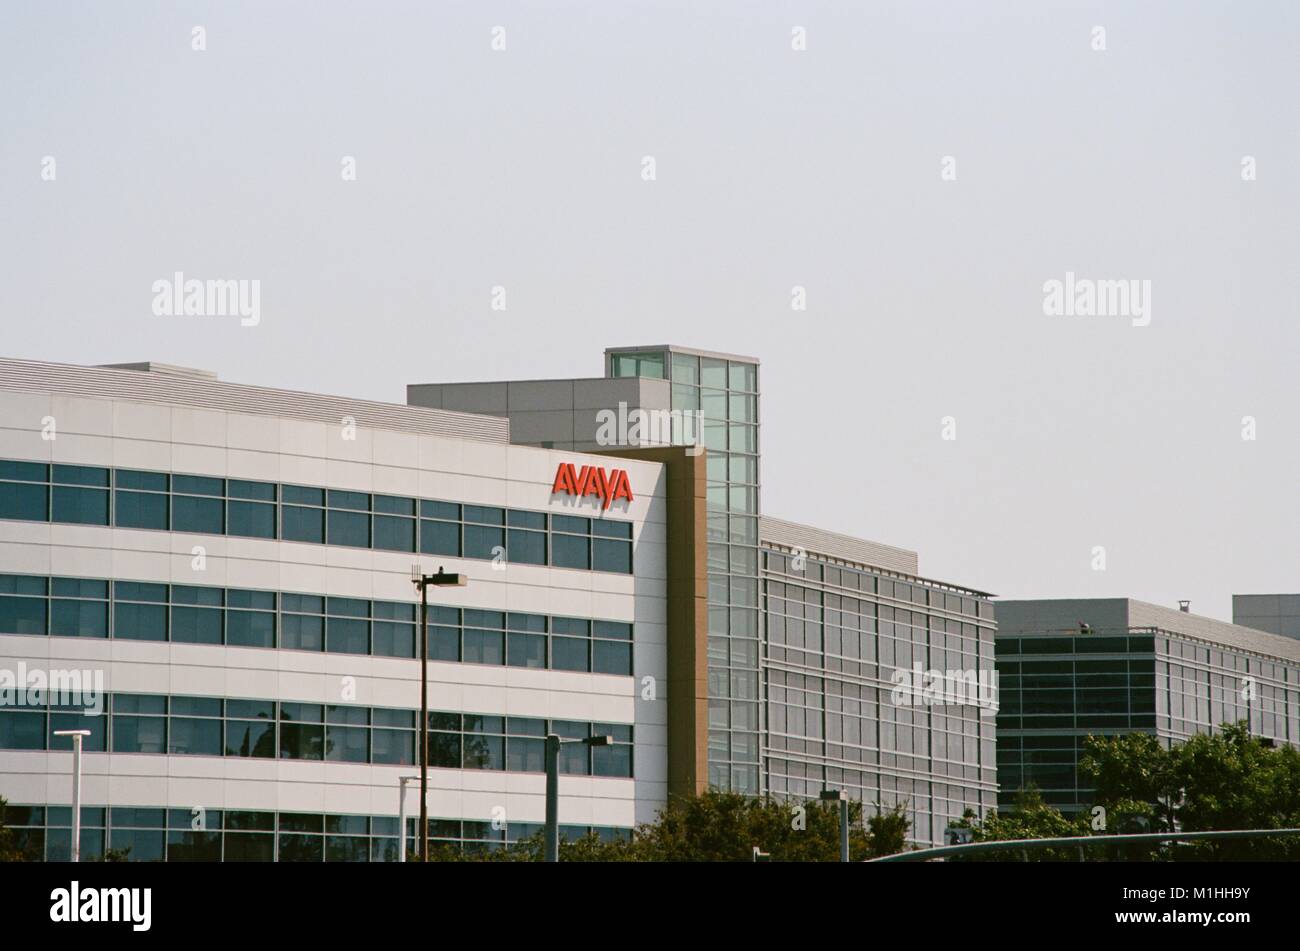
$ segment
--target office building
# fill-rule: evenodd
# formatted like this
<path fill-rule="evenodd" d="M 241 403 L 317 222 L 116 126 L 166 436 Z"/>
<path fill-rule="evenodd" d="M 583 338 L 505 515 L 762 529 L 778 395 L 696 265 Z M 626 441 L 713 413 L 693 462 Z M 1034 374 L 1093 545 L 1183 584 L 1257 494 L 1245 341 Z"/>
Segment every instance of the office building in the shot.
<path fill-rule="evenodd" d="M 1300 641 L 1140 601 L 1111 599 L 997 601 L 998 628 L 996 642 L 1001 706 L 997 721 L 999 805 L 1010 808 L 1022 786 L 1037 785 L 1047 803 L 1072 814 L 1091 807 L 1091 787 L 1077 771 L 1085 737 L 1141 732 L 1157 736 L 1167 747 L 1199 733 L 1212 733 L 1226 723 L 1246 720 L 1252 733 L 1279 744 L 1300 745 Z"/>

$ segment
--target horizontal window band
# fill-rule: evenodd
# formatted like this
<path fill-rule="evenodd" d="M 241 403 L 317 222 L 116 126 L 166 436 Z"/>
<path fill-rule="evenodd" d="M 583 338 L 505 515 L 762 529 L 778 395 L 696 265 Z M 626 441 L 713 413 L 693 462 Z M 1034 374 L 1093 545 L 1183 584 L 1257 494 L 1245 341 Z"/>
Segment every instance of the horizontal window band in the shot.
<path fill-rule="evenodd" d="M 278 649 L 415 659 L 419 655 L 419 604 L 249 589 L 233 589 L 148 582 L 0 574 L 0 634 L 67 636 Z M 428 611 L 430 660 L 632 676 L 634 627 L 630 622 L 430 605 Z"/>

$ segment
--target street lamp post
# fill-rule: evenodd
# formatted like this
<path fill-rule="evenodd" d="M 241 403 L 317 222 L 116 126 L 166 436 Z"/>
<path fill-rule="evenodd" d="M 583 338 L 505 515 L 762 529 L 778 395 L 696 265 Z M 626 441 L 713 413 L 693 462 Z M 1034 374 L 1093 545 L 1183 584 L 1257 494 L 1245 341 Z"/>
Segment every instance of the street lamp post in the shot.
<path fill-rule="evenodd" d="M 819 797 L 822 801 L 839 802 L 840 862 L 845 863 L 850 862 L 849 837 L 849 800 L 847 794 L 842 790 L 823 790 Z"/>
<path fill-rule="evenodd" d="M 406 862 L 407 838 L 405 821 L 406 815 L 405 801 L 406 797 L 406 784 L 418 778 L 414 776 L 401 776 L 399 782 L 399 862 Z"/>
<path fill-rule="evenodd" d="M 427 795 L 428 775 L 428 675 L 427 588 L 431 585 L 437 587 L 464 587 L 467 582 L 466 576 L 458 573 L 445 573 L 440 565 L 437 574 L 424 575 L 418 563 L 412 565 L 411 582 L 420 588 L 421 604 L 420 635 L 421 655 L 420 776 L 420 856 L 422 862 L 428 863 Z"/>
<path fill-rule="evenodd" d="M 90 735 L 90 730 L 64 730 L 54 731 L 54 736 L 68 736 L 72 738 L 73 746 L 73 780 L 72 801 L 73 827 L 71 851 L 71 861 L 77 863 L 80 859 L 81 818 L 80 814 L 82 777 L 81 764 L 82 743 L 85 737 Z"/>
<path fill-rule="evenodd" d="M 544 862 L 559 862 L 558 793 L 558 762 L 560 749 L 563 744 L 581 743 L 591 747 L 612 745 L 612 736 L 605 735 L 591 736 L 579 739 L 566 739 L 549 732 L 545 738 L 546 801 L 544 848 Z"/>

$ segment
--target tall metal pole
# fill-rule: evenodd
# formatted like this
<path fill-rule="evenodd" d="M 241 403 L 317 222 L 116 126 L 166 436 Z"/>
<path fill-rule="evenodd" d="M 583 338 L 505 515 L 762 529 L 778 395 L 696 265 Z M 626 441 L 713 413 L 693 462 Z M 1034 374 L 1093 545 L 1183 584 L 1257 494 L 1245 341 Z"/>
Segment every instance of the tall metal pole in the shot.
<path fill-rule="evenodd" d="M 840 861 L 847 864 L 850 860 L 849 837 L 849 802 L 847 797 L 841 799 L 839 803 L 840 825 Z"/>
<path fill-rule="evenodd" d="M 545 815 L 544 862 L 559 862 L 558 805 L 558 758 L 561 744 L 560 737 L 555 734 L 548 734 L 545 739 L 546 798 Z"/>
<path fill-rule="evenodd" d="M 428 665 L 427 596 L 428 579 L 422 576 L 420 581 L 421 595 L 421 676 L 420 753 L 420 850 L 421 862 L 425 863 L 429 861 L 427 802 L 428 768 Z"/>
<path fill-rule="evenodd" d="M 74 779 L 72 799 L 73 823 L 73 831 L 71 861 L 75 863 L 79 862 L 80 856 L 81 826 L 81 789 L 82 785 L 81 758 L 83 734 L 79 732 L 72 736 L 73 744 L 73 763 Z"/>
<path fill-rule="evenodd" d="M 405 795 L 406 783 L 410 777 L 399 777 L 399 851 L 398 862 L 406 862 L 407 845 Z"/>

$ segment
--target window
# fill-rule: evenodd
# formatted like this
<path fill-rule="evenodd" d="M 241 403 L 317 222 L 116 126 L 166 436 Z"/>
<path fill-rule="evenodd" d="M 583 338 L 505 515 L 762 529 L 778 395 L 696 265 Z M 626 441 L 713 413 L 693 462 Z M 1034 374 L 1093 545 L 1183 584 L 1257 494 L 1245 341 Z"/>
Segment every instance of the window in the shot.
<path fill-rule="evenodd" d="M 546 515 L 539 513 L 516 511 L 511 510 L 508 514 L 507 555 L 509 562 L 542 565 L 546 564 Z"/>
<path fill-rule="evenodd" d="M 461 506 L 451 503 L 423 500 L 420 504 L 421 523 L 420 528 L 420 546 L 423 553 L 456 556 L 461 555 L 460 532 Z"/>
<path fill-rule="evenodd" d="M 275 617 L 276 595 L 272 592 L 231 589 L 227 593 L 226 630 L 225 643 L 230 646 L 274 648 L 275 644 Z"/>
<path fill-rule="evenodd" d="M 10 708 L 0 708 L 0 748 L 11 750 L 42 750 L 46 748 L 46 713 L 45 709 L 29 710 Z"/>
<path fill-rule="evenodd" d="M 109 525 L 109 469 L 81 466 L 53 465 L 53 493 L 52 520 L 56 522 L 101 525 Z"/>
<path fill-rule="evenodd" d="M 464 506 L 464 557 L 492 560 L 500 558 L 505 552 L 505 533 L 502 526 L 505 520 L 505 513 L 503 509 L 478 506 Z"/>
<path fill-rule="evenodd" d="M 223 643 L 224 590 L 217 588 L 175 585 L 172 589 L 171 632 L 172 640 L 176 642 L 218 645 Z"/>
<path fill-rule="evenodd" d="M 429 659 L 434 660 L 456 662 L 461 661 L 461 613 L 459 609 L 436 606 L 429 606 L 428 611 L 429 632 Z"/>
<path fill-rule="evenodd" d="M 163 473 L 148 472 L 120 469 L 115 471 L 114 514 L 114 524 L 120 527 L 167 530 L 169 525 L 169 476 Z"/>
<path fill-rule="evenodd" d="M 464 750 L 462 762 L 463 769 L 471 769 L 500 770 L 505 768 L 504 751 L 504 717 L 467 714 L 463 716 L 464 724 Z"/>
<path fill-rule="evenodd" d="M 364 707 L 342 706 L 328 706 L 326 712 L 325 759 L 330 761 L 363 763 L 370 762 L 369 721 L 369 709 Z"/>
<path fill-rule="evenodd" d="M 582 619 L 564 618 L 552 618 L 551 659 L 551 668 L 559 670 L 590 671 L 590 622 Z"/>
<path fill-rule="evenodd" d="M 224 479 L 185 475 L 173 475 L 172 480 L 172 531 L 211 534 L 222 534 L 225 529 L 224 506 L 225 483 Z"/>
<path fill-rule="evenodd" d="M 632 672 L 632 626 L 626 623 L 607 621 L 595 621 L 594 626 L 594 640 L 592 646 L 592 670 L 597 673 L 624 675 L 630 676 Z"/>
<path fill-rule="evenodd" d="M 591 735 L 607 735 L 614 741 L 611 746 L 591 747 L 592 769 L 593 776 L 629 777 L 633 776 L 632 756 L 633 750 L 631 726 L 616 724 L 594 724 L 591 729 Z"/>
<path fill-rule="evenodd" d="M 374 547 L 378 549 L 411 552 L 416 551 L 416 504 L 414 499 L 377 495 L 374 499 Z"/>
<path fill-rule="evenodd" d="M 371 547 L 370 495 L 363 493 L 335 490 L 327 491 L 327 544 L 366 548 Z"/>
<path fill-rule="evenodd" d="M 552 564 L 557 567 L 572 568 L 586 570 L 590 568 L 590 543 L 591 519 L 556 515 L 552 519 Z"/>
<path fill-rule="evenodd" d="M 460 768 L 462 764 L 462 718 L 460 714 L 430 712 L 428 722 L 428 762 L 431 767 L 448 768 Z"/>
<path fill-rule="evenodd" d="M 228 485 L 227 518 L 229 535 L 264 538 L 272 539 L 276 537 L 276 486 L 270 483 L 230 480 Z"/>
<path fill-rule="evenodd" d="M 49 465 L 25 462 L 0 461 L 0 518 L 16 520 L 49 521 Z"/>
<path fill-rule="evenodd" d="M 632 548 L 630 542 L 618 541 L 596 537 L 593 541 L 593 566 L 594 570 L 628 574 L 632 573 Z"/>
<path fill-rule="evenodd" d="M 316 596 L 291 594 L 283 594 L 282 598 L 281 635 L 281 646 L 287 649 L 319 651 L 324 650 L 324 599 Z"/>
<path fill-rule="evenodd" d="M 330 597 L 328 601 L 328 616 L 326 620 L 326 650 L 330 652 L 360 654 L 370 654 L 369 619 L 370 603 L 364 600 Z"/>
<path fill-rule="evenodd" d="M 168 636 L 167 585 L 114 581 L 114 601 L 113 634 L 115 638 L 142 640 L 165 641 Z"/>
<path fill-rule="evenodd" d="M 520 772 L 545 772 L 545 721 L 540 719 L 522 718 L 511 717 L 507 719 L 506 758 L 505 770 Z"/>
<path fill-rule="evenodd" d="M 507 654 L 506 665 L 541 669 L 546 667 L 547 651 L 546 635 L 547 621 L 546 616 L 511 613 L 508 617 Z"/>
<path fill-rule="evenodd" d="M 294 703 L 282 702 L 280 706 L 280 758 L 318 760 L 323 758 L 324 742 L 323 709 L 319 704 Z"/>
<path fill-rule="evenodd" d="M 268 700 L 225 700 L 226 715 L 225 728 L 225 755 L 243 757 L 274 758 L 276 754 L 274 711 L 274 703 Z"/>
<path fill-rule="evenodd" d="M 411 711 L 375 708 L 371 710 L 371 759 L 372 763 L 395 764 L 409 764 L 418 761 L 415 751 L 416 739 L 416 715 Z M 430 763 L 434 762 L 431 742 Z"/>
<path fill-rule="evenodd" d="M 171 714 L 168 725 L 168 752 L 172 754 L 220 756 L 223 750 L 222 733 L 222 702 L 219 698 L 175 697 L 171 700 Z"/>
<path fill-rule="evenodd" d="M 416 656 L 416 616 L 418 610 L 415 605 L 395 602 L 375 602 L 373 606 L 372 639 L 372 653 L 378 656 L 412 658 Z"/>
<path fill-rule="evenodd" d="M 108 582 L 67 578 L 54 578 L 51 584 L 51 590 L 54 597 L 51 603 L 50 633 L 57 636 L 108 637 Z"/>
<path fill-rule="evenodd" d="M 499 612 L 472 610 L 463 611 L 464 618 L 463 661 L 469 663 L 500 665 L 504 663 L 504 616 Z"/>
<path fill-rule="evenodd" d="M 167 697 L 158 695 L 114 694 L 111 701 L 112 721 L 112 751 L 116 753 L 163 753 L 166 749 L 166 723 Z"/>
<path fill-rule="evenodd" d="M 11 575 L 0 575 L 0 634 L 46 635 L 47 631 L 47 578 Z"/>
<path fill-rule="evenodd" d="M 324 490 L 318 489 L 285 485 L 282 490 L 281 525 L 281 538 L 285 540 L 314 543 L 325 543 Z"/>

